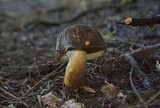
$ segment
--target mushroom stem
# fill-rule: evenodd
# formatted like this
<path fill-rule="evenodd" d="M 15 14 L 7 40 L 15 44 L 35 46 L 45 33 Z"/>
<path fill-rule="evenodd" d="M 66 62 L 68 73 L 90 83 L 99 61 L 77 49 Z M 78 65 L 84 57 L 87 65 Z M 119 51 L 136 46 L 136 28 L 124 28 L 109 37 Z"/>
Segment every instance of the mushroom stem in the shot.
<path fill-rule="evenodd" d="M 80 88 L 78 87 L 84 86 L 87 80 L 85 77 L 86 61 L 86 52 L 81 50 L 75 50 L 71 52 L 71 56 L 70 56 L 68 64 L 66 68 L 64 80 L 65 85 L 70 88 L 73 89 Z"/>

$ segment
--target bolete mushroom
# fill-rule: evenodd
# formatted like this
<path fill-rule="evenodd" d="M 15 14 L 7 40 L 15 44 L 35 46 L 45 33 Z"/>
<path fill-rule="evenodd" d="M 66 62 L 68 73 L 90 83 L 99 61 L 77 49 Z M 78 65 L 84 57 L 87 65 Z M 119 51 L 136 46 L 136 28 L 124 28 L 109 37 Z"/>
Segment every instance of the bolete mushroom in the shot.
<path fill-rule="evenodd" d="M 99 32 L 98 32 L 94 29 L 88 26 L 79 24 L 80 25 L 74 25 L 66 28 L 57 38 L 56 49 L 57 55 L 57 59 L 65 61 L 69 61 L 66 68 L 65 73 L 64 82 L 67 87 L 71 89 L 76 89 L 81 87 L 88 86 L 88 79 L 85 77 L 86 61 L 89 60 L 99 57 L 104 54 L 106 47 L 103 39 Z"/>

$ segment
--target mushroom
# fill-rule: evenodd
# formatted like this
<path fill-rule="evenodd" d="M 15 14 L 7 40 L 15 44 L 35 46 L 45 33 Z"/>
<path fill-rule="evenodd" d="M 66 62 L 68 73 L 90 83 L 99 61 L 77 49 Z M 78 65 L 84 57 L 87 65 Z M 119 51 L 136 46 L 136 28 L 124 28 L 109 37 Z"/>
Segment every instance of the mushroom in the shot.
<path fill-rule="evenodd" d="M 75 89 L 89 86 L 89 80 L 85 77 L 86 61 L 89 60 L 99 57 L 104 54 L 106 47 L 103 39 L 99 32 L 98 32 L 94 29 L 88 26 L 80 24 L 76 25 L 74 25 L 66 28 L 57 38 L 56 49 L 56 56 L 58 60 L 67 61 L 69 60 L 65 72 L 64 83 L 67 87 L 71 89 Z"/>

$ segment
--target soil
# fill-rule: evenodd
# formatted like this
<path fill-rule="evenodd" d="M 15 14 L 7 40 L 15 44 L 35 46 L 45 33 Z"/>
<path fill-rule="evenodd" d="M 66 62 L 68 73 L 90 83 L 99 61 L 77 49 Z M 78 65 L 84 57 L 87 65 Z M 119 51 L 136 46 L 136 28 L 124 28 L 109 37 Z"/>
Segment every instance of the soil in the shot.
<path fill-rule="evenodd" d="M 59 2 L 51 0 L 7 0 L 1 0 L 0 3 L 0 107 L 4 108 L 14 106 L 14 108 L 45 108 L 47 105 L 41 105 L 36 96 L 42 96 L 53 90 L 64 101 L 74 99 L 78 102 L 84 103 L 86 108 L 101 108 L 112 107 L 110 108 L 147 107 L 142 103 L 146 103 L 149 108 L 156 108 L 160 107 L 160 95 L 153 98 L 152 96 L 159 92 L 160 90 L 160 48 L 155 50 L 141 52 L 147 46 L 152 46 L 160 43 L 160 25 L 155 25 L 154 27 L 142 26 L 131 26 L 116 24 L 129 17 L 140 18 L 147 18 L 159 14 L 160 10 L 160 0 L 151 0 L 146 2 L 146 0 L 126 0 L 97 1 L 95 0 L 86 2 L 84 1 L 74 1 L 73 4 L 62 0 Z M 65 28 L 75 24 L 85 24 L 93 27 L 102 34 L 106 44 L 106 53 L 101 57 L 87 62 L 86 76 L 93 82 L 92 87 L 96 90 L 95 94 L 88 93 L 80 89 L 74 92 L 65 87 L 63 80 L 65 71 L 66 63 L 64 65 L 55 61 L 55 56 L 56 38 Z M 100 89 L 105 84 L 105 80 L 115 86 L 117 90 L 117 93 L 121 93 L 124 95 L 120 98 L 117 96 L 112 99 L 107 99 Z M 133 82 L 136 89 L 144 102 L 142 102 L 131 85 L 131 81 Z M 130 76 L 131 70 L 134 66 L 133 76 L 131 80 Z M 148 86 L 145 80 L 146 75 L 150 84 Z M 130 60 L 126 59 L 128 57 L 127 54 L 134 59 Z M 151 96 L 153 99 L 152 102 L 147 103 Z M 140 49 L 140 53 L 134 53 L 139 49 Z M 139 74 L 139 72 L 144 74 Z M 43 77 L 44 79 L 40 81 Z"/>

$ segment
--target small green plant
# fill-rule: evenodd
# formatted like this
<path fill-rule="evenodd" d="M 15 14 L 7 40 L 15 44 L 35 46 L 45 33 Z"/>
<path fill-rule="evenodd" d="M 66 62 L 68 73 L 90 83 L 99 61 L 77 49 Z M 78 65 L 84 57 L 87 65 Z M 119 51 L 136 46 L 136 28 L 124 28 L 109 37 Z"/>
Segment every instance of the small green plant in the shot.
<path fill-rule="evenodd" d="M 12 104 L 11 104 L 7 107 L 10 108 L 17 108 Z"/>
<path fill-rule="evenodd" d="M 113 32 L 109 31 L 107 33 L 106 31 L 103 35 L 103 39 L 106 41 L 114 39 L 115 34 L 114 30 Z"/>
<path fill-rule="evenodd" d="M 156 61 L 156 71 L 160 72 L 160 65 L 159 61 Z"/>

